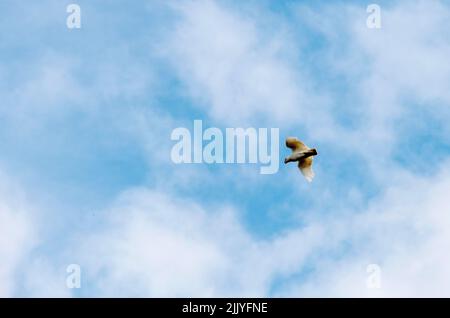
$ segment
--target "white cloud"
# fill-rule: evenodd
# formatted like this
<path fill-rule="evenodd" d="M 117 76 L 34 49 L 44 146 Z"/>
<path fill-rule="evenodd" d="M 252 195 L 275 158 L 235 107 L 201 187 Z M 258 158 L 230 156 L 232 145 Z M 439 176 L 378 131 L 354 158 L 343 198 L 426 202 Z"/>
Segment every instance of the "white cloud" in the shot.
<path fill-rule="evenodd" d="M 450 225 L 450 209 L 447 196 L 450 190 L 450 171 L 444 163 L 440 172 L 432 178 L 425 178 L 412 175 L 404 175 L 393 181 L 393 185 L 386 188 L 384 195 L 371 203 L 367 211 L 363 211 L 359 214 L 345 216 L 339 215 L 337 220 L 322 222 L 330 241 L 337 242 L 337 248 L 343 249 L 345 253 L 336 255 L 326 242 L 323 243 L 321 257 L 314 258 L 314 271 L 304 281 L 291 283 L 288 294 L 296 296 L 369 297 L 379 296 L 390 297 L 441 297 L 450 295 L 450 272 L 448 265 L 450 258 L 446 251 L 450 243 L 450 236 L 447 230 Z M 372 263 L 380 265 L 382 272 L 382 289 L 366 289 L 366 266 Z"/>
<path fill-rule="evenodd" d="M 384 143 L 394 136 L 392 131 L 404 113 L 412 107 L 417 108 L 418 112 L 422 109 L 432 112 L 436 112 L 436 106 L 440 115 L 448 118 L 450 111 L 441 105 L 450 102 L 450 93 L 446 84 L 450 81 L 450 62 L 447 58 L 450 54 L 450 41 L 444 30 L 448 30 L 450 26 L 450 8 L 438 2 L 419 1 L 399 4 L 393 8 L 383 10 L 383 28 L 374 32 L 370 29 L 354 25 L 354 39 L 361 48 L 361 53 L 366 55 L 369 59 L 370 71 L 367 78 L 362 82 L 361 89 L 367 101 L 366 115 L 373 125 L 371 133 L 385 131 Z"/>
<path fill-rule="evenodd" d="M 19 293 L 20 296 L 35 297 L 72 297 L 72 289 L 69 289 L 66 284 L 66 279 L 68 274 L 65 267 L 55 262 L 55 258 L 52 258 L 47 255 L 39 256 L 29 257 L 27 261 L 22 267 L 22 277 L 20 284 L 23 289 L 24 294 Z"/>
<path fill-rule="evenodd" d="M 445 253 L 450 241 L 447 231 L 450 221 L 446 195 L 450 189 L 450 172 L 444 168 L 441 173 L 427 179 L 407 174 L 391 163 L 390 148 L 399 137 L 392 126 L 404 111 L 403 97 L 425 102 L 450 100 L 445 84 L 449 82 L 448 43 L 439 26 L 448 22 L 449 9 L 436 5 L 404 6 L 383 10 L 383 29 L 374 31 L 365 28 L 364 9 L 359 25 L 350 17 L 344 27 L 353 50 L 336 67 L 335 72 L 347 72 L 353 81 L 358 78 L 361 65 L 368 62 L 368 74 L 355 89 L 362 99 L 361 111 L 369 123 L 354 130 L 341 128 L 332 119 L 327 102 L 310 96 L 304 77 L 288 57 L 292 48 L 284 45 L 291 37 L 283 32 L 265 35 L 257 29 L 259 22 L 209 1 L 181 3 L 176 9 L 181 19 L 168 44 L 173 65 L 194 97 L 211 117 L 225 124 L 251 120 L 260 117 L 288 126 L 298 121 L 298 127 L 303 124 L 319 140 L 333 141 L 348 140 L 348 146 L 336 143 L 341 148 L 347 147 L 364 156 L 379 178 L 385 193 L 369 203 L 368 210 L 355 215 L 340 212 L 325 220 L 314 218 L 314 213 L 308 213 L 308 226 L 287 231 L 269 239 L 254 238 L 242 225 L 237 208 L 199 204 L 190 199 L 177 197 L 174 184 L 208 179 L 224 181 L 223 175 L 199 177 L 197 169 L 189 174 L 170 175 L 163 169 L 167 182 L 156 189 L 137 189 L 124 193 L 103 215 L 107 225 L 96 234 L 75 232 L 76 243 L 70 250 L 83 268 L 83 289 L 91 286 L 93 295 L 152 296 L 263 296 L 271 294 L 349 296 L 386 296 L 449 295 L 450 274 L 446 266 L 450 260 Z M 111 59 L 98 67 L 100 74 L 89 89 L 70 73 L 79 66 L 59 59 L 51 59 L 36 67 L 35 76 L 21 84 L 9 99 L 11 106 L 16 99 L 29 120 L 29 110 L 46 116 L 72 98 L 81 106 L 99 91 L 103 101 L 138 94 L 144 90 L 146 77 L 136 65 L 123 75 L 128 65 L 112 65 Z M 0 271 L 0 295 L 12 295 L 17 285 L 15 275 L 31 246 L 33 219 L 6 183 L 0 183 L 0 258 L 3 262 Z M 172 118 L 138 112 L 126 116 L 122 129 L 136 133 L 150 153 L 154 152 L 153 168 L 169 158 L 166 145 L 159 148 L 155 136 L 161 136 L 173 123 Z M 43 276 L 25 275 L 24 284 L 30 295 L 67 295 L 60 282 L 58 269 L 47 258 L 27 258 Z M 367 290 L 365 265 L 378 262 L 383 272 L 383 288 L 377 291 Z M 445 119 L 449 112 L 440 106 L 430 106 Z M 273 287 L 279 279 L 290 292 L 285 292 Z M 336 28 L 328 37 L 335 41 L 341 28 Z M 334 27 L 332 23 L 318 26 L 327 32 Z M 339 198 L 330 193 L 328 199 L 339 202 Z M 419 15 L 417 24 L 406 24 Z M 44 281 L 50 282 L 48 288 L 41 288 Z M 430 60 L 423 61 L 423 56 L 432 56 Z M 351 68 L 352 61 L 359 62 Z"/>
<path fill-rule="evenodd" d="M 90 275 L 86 280 L 94 281 L 101 295 L 113 296 L 130 295 L 169 297 L 180 296 L 190 297 L 199 296 L 263 296 L 269 293 L 270 285 L 274 275 L 292 271 L 296 266 L 319 241 L 323 234 L 313 227 L 283 235 L 271 241 L 259 240 L 254 238 L 241 226 L 235 210 L 222 206 L 207 212 L 206 208 L 190 201 L 144 189 L 136 189 L 123 194 L 112 208 L 104 213 L 108 221 L 105 230 L 89 236 L 84 242 L 80 251 L 80 263 Z M 297 243 L 302 241 L 309 242 L 303 246 Z"/>
<path fill-rule="evenodd" d="M 107 221 L 104 229 L 86 237 L 78 251 L 79 262 L 88 274 L 87 284 L 95 284 L 99 295 L 114 296 L 134 295 L 147 296 L 187 296 L 191 297 L 216 296 L 246 296 L 250 297 L 274 295 L 289 296 L 386 296 L 390 297 L 411 296 L 449 296 L 450 271 L 447 265 L 450 260 L 446 252 L 450 239 L 447 229 L 450 224 L 450 212 L 447 202 L 447 194 L 450 190 L 450 171 L 444 166 L 440 173 L 429 179 L 406 174 L 397 176 L 382 196 L 372 202 L 367 210 L 355 214 L 339 212 L 327 218 L 319 217 L 307 219 L 307 226 L 280 233 L 270 239 L 254 238 L 241 224 L 236 210 L 230 207 L 202 206 L 189 200 L 147 189 L 136 189 L 124 193 L 111 208 L 103 213 Z M 380 264 L 382 271 L 382 289 L 366 289 L 366 266 L 372 263 Z"/>
<path fill-rule="evenodd" d="M 5 174 L 0 172 L 0 266 L 0 297 L 7 297 L 13 295 L 17 287 L 16 282 L 17 268 L 26 255 L 33 246 L 34 232 L 32 218 L 30 211 L 30 207 L 26 205 L 23 195 L 17 185 L 10 181 Z"/>
<path fill-rule="evenodd" d="M 79 251 L 80 263 L 100 295 L 191 296 L 264 296 L 272 293 L 276 281 L 280 279 L 290 292 L 275 290 L 275 294 L 311 296 L 380 296 L 444 295 L 450 292 L 444 285 L 450 278 L 445 266 L 449 262 L 443 251 L 450 240 L 444 229 L 449 222 L 445 194 L 450 188 L 448 171 L 443 170 L 440 176 L 427 179 L 407 174 L 390 162 L 389 151 L 397 136 L 390 125 L 402 113 L 404 106 L 401 98 L 405 92 L 420 100 L 447 99 L 447 92 L 439 84 L 449 76 L 440 52 L 448 50 L 445 41 L 429 46 L 418 33 L 422 29 L 414 29 L 415 37 L 402 37 L 409 28 L 402 25 L 402 21 L 410 20 L 418 11 L 399 8 L 383 10 L 383 29 L 374 31 L 366 28 L 364 17 L 356 27 L 354 19 L 349 19 L 344 28 L 355 51 L 348 54 L 336 68 L 336 72 L 349 72 L 350 76 L 359 76 L 358 72 L 367 62 L 370 72 L 355 88 L 362 99 L 362 112 L 371 123 L 354 131 L 341 129 L 333 123 L 334 134 L 325 136 L 327 141 L 347 139 L 374 169 L 386 193 L 369 203 L 369 209 L 354 215 L 347 211 L 336 213 L 335 219 L 321 220 L 308 213 L 307 227 L 295 229 L 266 240 L 253 237 L 242 226 L 236 209 L 195 204 L 192 200 L 177 198 L 173 191 L 163 195 L 159 190 L 140 189 L 127 192 L 104 215 L 108 221 L 103 230 L 87 237 Z M 298 116 L 306 127 L 314 127 L 314 119 L 304 115 L 308 98 L 298 83 L 301 76 L 279 55 L 282 50 L 276 43 L 286 41 L 285 34 L 267 38 L 260 35 L 254 22 L 212 2 L 189 3 L 177 7 L 182 19 L 169 42 L 171 61 L 197 101 L 202 101 L 209 115 L 224 123 L 246 120 L 254 116 L 266 116 L 280 123 L 291 124 Z M 377 262 L 381 267 L 383 288 L 375 291 L 366 289 L 366 265 Z M 437 60 L 410 70 L 409 63 L 420 63 L 420 57 L 430 54 Z M 439 34 L 437 24 L 425 25 L 426 33 Z M 404 46 L 417 53 L 403 60 Z M 424 13 L 428 19 L 437 15 L 433 7 Z M 425 74 L 432 87 L 428 91 L 420 74 Z M 345 69 L 353 58 L 360 63 L 352 69 Z M 377 170 L 382 162 L 388 169 Z M 148 149 L 155 149 L 155 145 L 149 142 Z M 330 200 L 338 199 L 331 195 Z"/>
<path fill-rule="evenodd" d="M 211 117 L 229 124 L 246 123 L 253 123 L 257 120 L 269 119 L 271 123 L 293 123 L 302 118 L 315 116 L 316 112 L 311 95 L 307 93 L 308 82 L 300 72 L 294 68 L 293 41 L 285 31 L 281 21 L 277 31 L 266 28 L 264 33 L 258 29 L 263 18 L 256 19 L 238 13 L 231 9 L 212 1 L 192 2 L 179 3 L 175 6 L 179 19 L 173 32 L 169 34 L 168 47 L 164 52 L 182 79 L 198 106 L 203 108 Z"/>
<path fill-rule="evenodd" d="M 442 26 L 448 25 L 450 11 L 448 7 L 438 3 L 418 2 L 382 7 L 382 29 L 366 28 L 367 13 L 364 6 L 333 4 L 314 6 L 296 5 L 300 22 L 276 20 L 279 31 L 267 31 L 264 20 L 274 22 L 273 15 L 260 7 L 256 8 L 258 15 L 239 12 L 232 7 L 213 1 L 179 3 L 174 6 L 178 17 L 176 28 L 170 32 L 165 53 L 191 94 L 194 104 L 206 111 L 216 122 L 234 126 L 251 123 L 282 126 L 285 131 L 295 129 L 310 141 L 330 144 L 347 152 L 358 154 L 366 160 L 375 178 L 384 178 L 376 168 L 381 165 L 390 166 L 393 148 L 403 137 L 396 130 L 415 110 L 431 113 L 440 121 L 450 115 L 445 105 L 450 99 L 446 85 L 450 78 L 450 65 L 448 59 L 450 44 Z M 324 35 L 324 51 L 317 47 L 314 61 L 321 66 L 306 63 L 308 55 L 301 50 L 315 43 L 295 43 L 304 37 L 304 25 Z M 316 85 L 322 81 L 315 76 L 319 69 L 327 73 L 325 78 L 345 81 L 347 91 L 337 90 L 331 85 Z M 341 113 L 348 114 L 356 124 L 348 126 L 340 122 Z"/>
<path fill-rule="evenodd" d="M 72 294 L 65 284 L 66 274 L 64 267 L 56 265 L 57 259 L 56 254 L 47 253 L 52 249 L 48 243 L 48 233 L 52 231 L 51 225 L 56 225 L 51 214 L 43 212 L 38 205 L 34 194 L 29 194 L 29 189 L 25 189 L 12 178 L 0 170 L 0 293 L 0 297 L 66 297 Z"/>
<path fill-rule="evenodd" d="M 384 187 L 392 171 L 402 169 L 393 162 L 393 157 L 400 144 L 413 140 L 417 121 L 429 130 L 433 126 L 444 125 L 450 117 L 450 112 L 447 105 L 450 100 L 450 93 L 446 86 L 450 79 L 450 63 L 447 57 L 450 53 L 450 41 L 444 30 L 448 29 L 450 18 L 450 7 L 442 2 L 416 1 L 408 3 L 399 2 L 381 6 L 382 18 L 382 29 L 370 29 L 366 27 L 367 14 L 364 5 L 332 4 L 323 4 L 316 6 L 300 5 L 296 6 L 296 16 L 300 25 L 316 33 L 313 39 L 323 41 L 323 49 L 319 48 L 314 51 L 316 60 L 321 61 L 329 77 L 338 79 L 344 83 L 344 89 L 323 88 L 327 91 L 318 93 L 330 96 L 332 124 L 312 131 L 311 136 L 318 136 L 318 140 L 333 145 L 348 155 L 353 154 L 363 158 L 369 169 L 370 179 L 377 182 L 380 187 Z M 339 117 L 352 120 L 352 125 L 340 124 Z M 448 131 L 444 127 L 439 136 L 447 139 Z M 321 130 L 333 132 L 324 135 Z M 423 146 L 417 143 L 418 150 Z"/>
<path fill-rule="evenodd" d="M 450 26 L 450 7 L 438 1 L 416 1 L 408 3 L 398 3 L 392 6 L 382 6 L 382 29 L 368 29 L 365 24 L 366 11 L 360 6 L 331 7 L 324 8 L 322 15 L 314 12 L 300 16 L 308 20 L 316 19 L 312 26 L 327 36 L 329 54 L 326 61 L 334 72 L 345 76 L 352 83 L 357 83 L 353 96 L 362 98 L 359 108 L 365 123 L 361 128 L 362 138 L 369 138 L 379 145 L 387 146 L 400 136 L 395 135 L 395 127 L 406 112 L 413 108 L 438 113 L 447 117 L 450 113 L 444 105 L 450 101 L 450 94 L 446 85 L 450 79 L 450 63 L 447 57 L 450 53 L 450 40 L 445 32 Z M 339 12 L 342 19 L 331 19 Z M 339 35 L 344 40 L 338 41 Z"/>

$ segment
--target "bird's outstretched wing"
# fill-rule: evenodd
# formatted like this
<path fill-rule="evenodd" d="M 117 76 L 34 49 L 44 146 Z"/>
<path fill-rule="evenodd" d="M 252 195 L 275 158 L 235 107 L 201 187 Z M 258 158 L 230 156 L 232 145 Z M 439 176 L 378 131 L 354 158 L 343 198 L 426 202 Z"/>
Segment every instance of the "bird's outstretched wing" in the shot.
<path fill-rule="evenodd" d="M 299 161 L 298 166 L 301 172 L 308 182 L 312 182 L 313 178 L 314 178 L 315 174 L 312 168 L 313 160 L 312 156 Z"/>
<path fill-rule="evenodd" d="M 311 149 L 302 142 L 296 138 L 294 137 L 288 137 L 286 140 L 286 146 L 291 149 L 294 153 L 296 152 L 300 152 L 305 151 Z"/>

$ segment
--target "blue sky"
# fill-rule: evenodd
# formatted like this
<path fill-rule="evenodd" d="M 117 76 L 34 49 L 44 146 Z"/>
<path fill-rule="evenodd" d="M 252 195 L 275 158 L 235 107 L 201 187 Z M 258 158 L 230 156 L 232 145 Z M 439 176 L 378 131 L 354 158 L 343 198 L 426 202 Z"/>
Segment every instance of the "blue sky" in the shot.
<path fill-rule="evenodd" d="M 446 1 L 380 1 L 382 29 L 370 29 L 366 27 L 367 1 L 191 1 L 133 1 L 76 1 L 81 8 L 81 29 L 66 28 L 66 1 L 43 1 L 1 1 L 0 31 L 0 218 L 0 257 L 4 259 L 0 274 L 1 296 L 292 296 L 450 296 L 448 258 L 443 252 L 450 240 L 444 225 L 450 225 L 448 194 L 450 187 L 449 157 L 450 153 L 449 107 L 450 57 L 450 3 Z M 260 175 L 258 165 L 238 165 L 174 164 L 170 159 L 172 129 L 179 127 L 191 128 L 195 119 L 202 119 L 204 127 L 271 127 L 280 129 L 280 171 L 273 175 Z M 320 151 L 314 163 L 317 178 L 309 185 L 292 165 L 284 166 L 284 137 L 297 136 Z M 82 289 L 66 288 L 66 267 L 73 263 L 82 266 Z M 381 267 L 383 288 L 368 290 L 366 266 L 375 263 Z"/>

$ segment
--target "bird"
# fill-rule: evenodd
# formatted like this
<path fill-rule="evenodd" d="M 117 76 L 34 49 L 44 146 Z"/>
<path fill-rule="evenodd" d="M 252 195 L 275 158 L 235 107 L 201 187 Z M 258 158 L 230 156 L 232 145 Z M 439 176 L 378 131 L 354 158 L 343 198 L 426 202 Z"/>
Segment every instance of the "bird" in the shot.
<path fill-rule="evenodd" d="M 312 168 L 313 160 L 313 156 L 316 156 L 318 154 L 316 149 L 312 147 L 312 149 L 307 146 L 301 141 L 295 137 L 287 137 L 286 140 L 286 146 L 292 150 L 292 154 L 284 159 L 284 163 L 286 164 L 290 162 L 298 162 L 298 167 L 305 178 L 308 182 L 312 182 L 315 175 Z"/>

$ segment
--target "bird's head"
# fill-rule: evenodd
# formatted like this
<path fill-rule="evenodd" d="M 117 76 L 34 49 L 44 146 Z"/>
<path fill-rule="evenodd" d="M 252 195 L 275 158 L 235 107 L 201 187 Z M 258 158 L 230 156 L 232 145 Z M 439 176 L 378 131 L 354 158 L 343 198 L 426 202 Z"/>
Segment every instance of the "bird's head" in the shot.
<path fill-rule="evenodd" d="M 314 156 L 318 154 L 316 149 L 314 148 L 312 149 L 311 150 L 311 151 Z"/>
<path fill-rule="evenodd" d="M 287 158 L 286 159 L 285 157 L 284 162 L 286 165 L 289 161 L 289 159 Z"/>

